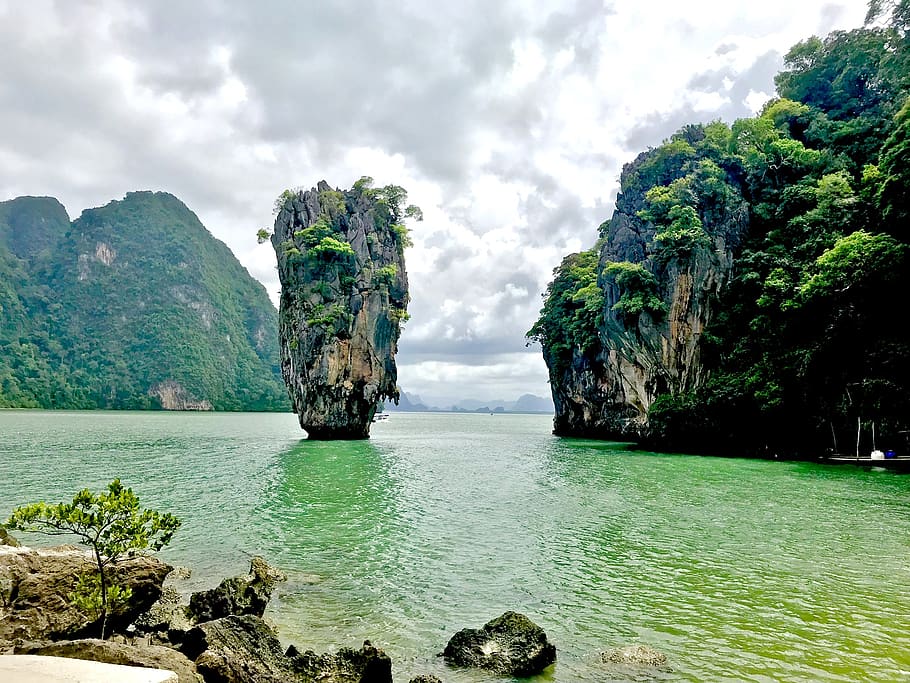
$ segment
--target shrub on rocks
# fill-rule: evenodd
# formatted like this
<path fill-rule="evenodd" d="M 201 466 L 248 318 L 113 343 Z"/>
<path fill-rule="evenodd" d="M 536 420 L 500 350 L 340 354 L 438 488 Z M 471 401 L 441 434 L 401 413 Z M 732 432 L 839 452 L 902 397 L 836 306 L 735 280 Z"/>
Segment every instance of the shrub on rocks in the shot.
<path fill-rule="evenodd" d="M 76 589 L 78 577 L 93 569 L 94 561 L 87 553 L 73 546 L 37 549 L 0 546 L 0 644 L 18 639 L 33 641 L 82 637 L 97 627 L 98 614 L 84 612 L 69 597 Z M 112 577 L 115 582 L 130 589 L 130 598 L 111 615 L 111 623 L 115 629 L 131 623 L 160 597 L 164 580 L 172 567 L 153 557 L 141 556 L 122 560 L 112 567 Z"/>

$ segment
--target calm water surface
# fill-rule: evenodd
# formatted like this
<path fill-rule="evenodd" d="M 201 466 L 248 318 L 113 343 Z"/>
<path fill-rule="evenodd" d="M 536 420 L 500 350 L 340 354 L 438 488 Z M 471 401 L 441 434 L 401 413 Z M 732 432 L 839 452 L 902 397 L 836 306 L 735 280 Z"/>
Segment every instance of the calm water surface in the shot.
<path fill-rule="evenodd" d="M 910 475 L 815 464 L 676 456 L 627 451 L 617 444 L 554 438 L 548 416 L 428 414 L 397 414 L 374 425 L 372 439 L 362 442 L 307 442 L 292 415 L 0 411 L 0 517 L 24 501 L 69 499 L 79 487 L 101 488 L 117 475 L 138 493 L 143 504 L 177 514 L 185 523 L 162 558 L 195 570 L 184 591 L 212 586 L 225 576 L 245 573 L 251 554 L 261 554 L 288 574 L 268 610 L 284 642 L 324 652 L 370 639 L 391 654 L 396 682 L 420 673 L 435 673 L 450 683 L 475 683 L 489 679 L 480 673 L 447 669 L 436 656 L 457 629 L 479 626 L 508 609 L 524 612 L 544 628 L 558 649 L 558 664 L 535 681 L 895 681 L 910 680 Z M 673 671 L 656 672 L 610 669 L 598 659 L 606 647 L 645 642 L 667 653 Z"/>

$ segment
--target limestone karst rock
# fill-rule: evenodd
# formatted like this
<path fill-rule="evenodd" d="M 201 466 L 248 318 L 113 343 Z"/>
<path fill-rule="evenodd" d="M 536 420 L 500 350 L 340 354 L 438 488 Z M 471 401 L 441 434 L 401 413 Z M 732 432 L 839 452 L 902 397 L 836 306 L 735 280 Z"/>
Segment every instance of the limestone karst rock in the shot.
<path fill-rule="evenodd" d="M 279 329 L 282 372 L 302 428 L 314 439 L 356 439 L 368 437 L 370 424 L 381 400 L 398 400 L 396 355 L 401 323 L 407 319 L 408 289 L 403 252 L 408 243 L 405 216 L 420 216 L 417 207 L 402 208 L 407 193 L 397 185 L 373 189 L 369 178 L 364 178 L 347 191 L 334 190 L 324 181 L 308 191 L 285 191 L 276 204 L 277 213 L 271 241 L 276 253 L 281 286 Z"/>
<path fill-rule="evenodd" d="M 709 160 L 700 159 L 690 144 L 698 146 L 705 133 L 696 127 L 686 133 L 695 137 L 684 143 L 694 159 L 705 163 L 687 165 L 672 158 L 664 159 L 660 149 L 649 150 L 624 167 L 613 217 L 602 226 L 603 239 L 597 245 L 596 288 L 601 297 L 596 327 L 589 342 L 583 348 L 562 329 L 543 335 L 543 354 L 548 367 L 555 410 L 554 433 L 558 435 L 636 441 L 648 432 L 648 410 L 658 396 L 683 394 L 703 386 L 709 377 L 703 358 L 702 334 L 717 314 L 719 296 L 732 277 L 734 259 L 749 229 L 749 210 L 738 185 Z M 675 223 L 668 228 L 646 211 L 665 195 L 647 192 L 654 184 L 667 195 L 673 189 L 686 194 L 698 209 L 690 207 L 693 243 L 673 242 Z M 717 196 L 700 189 L 704 176 L 713 174 Z M 556 273 L 565 274 L 578 266 L 578 259 L 568 256 Z"/>

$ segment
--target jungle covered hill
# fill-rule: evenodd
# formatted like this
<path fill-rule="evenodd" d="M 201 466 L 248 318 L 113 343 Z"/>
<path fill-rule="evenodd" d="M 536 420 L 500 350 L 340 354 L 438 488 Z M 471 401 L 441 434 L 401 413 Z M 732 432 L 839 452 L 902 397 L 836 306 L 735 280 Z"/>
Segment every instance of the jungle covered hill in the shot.
<path fill-rule="evenodd" d="M 908 453 L 910 422 L 910 337 L 905 330 L 910 278 L 910 1 L 870 3 L 866 26 L 798 42 L 786 55 L 784 70 L 776 76 L 777 96 L 754 118 L 689 125 L 623 167 L 614 215 L 600 226 L 600 240 L 588 251 L 567 256 L 554 272 L 540 315 L 527 336 L 542 345 L 556 407 L 555 434 L 638 441 L 655 448 L 704 453 L 813 457 L 828 452 L 855 453 L 869 454 L 873 424 L 878 446 Z"/>
<path fill-rule="evenodd" d="M 277 313 L 262 285 L 248 274 L 226 245 L 214 238 L 183 203 L 168 193 L 134 191 L 121 200 L 85 212 L 72 223 L 61 203 L 50 197 L 21 197 L 0 203 L 0 408 L 99 409 L 290 410 L 280 370 L 277 341 Z"/>

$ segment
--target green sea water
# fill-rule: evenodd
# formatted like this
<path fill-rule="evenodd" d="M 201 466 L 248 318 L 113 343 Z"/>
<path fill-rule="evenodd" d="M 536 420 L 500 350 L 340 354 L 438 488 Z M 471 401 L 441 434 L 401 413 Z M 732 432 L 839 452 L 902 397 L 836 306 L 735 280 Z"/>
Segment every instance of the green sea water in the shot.
<path fill-rule="evenodd" d="M 193 569 L 193 576 L 178 586 L 186 592 L 212 586 L 225 576 L 246 573 L 250 555 L 259 554 L 288 573 L 267 612 L 285 643 L 324 652 L 370 640 L 391 654 L 396 683 L 425 672 L 455 683 L 491 680 L 483 674 L 447 668 L 437 656 L 450 636 L 462 627 L 477 627 L 508 609 L 522 612 L 544 628 L 558 649 L 558 664 L 533 681 L 910 681 L 910 475 L 817 464 L 652 454 L 627 450 L 619 444 L 555 438 L 547 415 L 396 414 L 373 425 L 371 440 L 356 442 L 308 442 L 290 414 L 254 414 L 0 411 L 0 517 L 24 501 L 69 499 L 79 487 L 100 488 L 116 476 L 135 490 L 143 504 L 177 514 L 185 523 L 161 558 Z M 644 642 L 668 654 L 670 671 L 613 668 L 599 661 L 603 649 Z"/>

